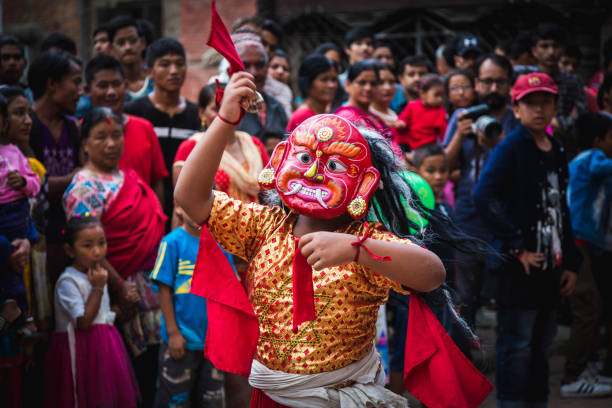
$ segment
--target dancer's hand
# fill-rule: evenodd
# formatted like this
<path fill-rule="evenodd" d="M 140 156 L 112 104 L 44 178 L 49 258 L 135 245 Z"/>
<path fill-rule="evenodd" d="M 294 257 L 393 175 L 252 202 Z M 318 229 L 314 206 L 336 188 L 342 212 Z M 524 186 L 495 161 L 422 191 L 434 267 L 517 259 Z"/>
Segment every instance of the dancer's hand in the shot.
<path fill-rule="evenodd" d="M 186 346 L 186 342 L 183 336 L 178 332 L 170 335 L 169 338 L 168 352 L 173 359 L 177 360 L 183 357 L 185 350 Z"/>
<path fill-rule="evenodd" d="M 355 236 L 348 234 L 323 231 L 303 235 L 300 239 L 299 244 L 299 248 L 302 254 L 306 257 L 308 262 L 315 270 L 319 270 L 330 267 L 343 265 L 353 261 L 356 252 L 355 248 L 350 245 L 358 239 Z"/>
<path fill-rule="evenodd" d="M 219 111 L 219 116 L 230 122 L 236 122 L 240 119 L 241 111 L 241 101 L 246 98 L 250 101 L 256 94 L 256 88 L 253 75 L 246 72 L 238 72 L 233 74 L 225 89 L 221 105 Z"/>

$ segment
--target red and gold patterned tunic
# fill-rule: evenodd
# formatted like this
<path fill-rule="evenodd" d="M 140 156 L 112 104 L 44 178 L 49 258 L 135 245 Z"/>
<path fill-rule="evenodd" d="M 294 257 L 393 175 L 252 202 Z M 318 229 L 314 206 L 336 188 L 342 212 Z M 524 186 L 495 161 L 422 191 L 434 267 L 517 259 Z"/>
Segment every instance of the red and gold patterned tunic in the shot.
<path fill-rule="evenodd" d="M 287 214 L 279 207 L 270 207 L 233 200 L 223 193 L 215 191 L 215 198 L 208 224 L 211 233 L 224 249 L 248 261 L 250 265 L 247 274 L 247 295 L 259 320 L 260 336 L 257 346 L 256 359 L 271 369 L 298 374 L 312 374 L 339 369 L 365 357 L 372 347 L 375 336 L 375 327 L 379 306 L 387 301 L 389 288 L 407 294 L 400 284 L 354 262 L 313 272 L 314 298 L 317 316 L 315 320 L 301 324 L 296 334 L 292 330 L 293 307 L 292 302 L 292 263 L 296 239 L 291 232 L 298 217 L 293 213 Z M 371 239 L 398 242 L 414 245 L 411 241 L 399 238 L 383 230 L 381 224 L 370 223 Z M 363 222 L 355 221 L 335 231 L 360 236 L 366 232 Z"/>

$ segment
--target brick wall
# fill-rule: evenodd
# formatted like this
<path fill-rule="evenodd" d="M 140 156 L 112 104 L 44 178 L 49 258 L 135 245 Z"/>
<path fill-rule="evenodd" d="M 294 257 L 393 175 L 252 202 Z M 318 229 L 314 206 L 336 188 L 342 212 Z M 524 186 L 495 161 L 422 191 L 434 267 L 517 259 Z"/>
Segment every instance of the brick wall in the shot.
<path fill-rule="evenodd" d="M 201 68 L 201 56 L 208 48 L 205 43 L 209 33 L 211 0 L 165 0 L 163 6 L 163 29 L 164 35 L 179 39 L 185 46 L 188 59 L 188 75 L 183 91 L 184 96 L 193 101 L 197 101 L 197 95 L 200 89 L 212 75 L 216 74 L 215 70 Z M 73 38 L 80 48 L 79 0 L 21 0 L 21 1 L 3 1 L 3 25 L 6 32 L 15 34 L 36 53 L 44 36 L 52 32 L 61 32 Z M 229 28 L 237 18 L 256 15 L 256 0 L 217 0 L 217 10 Z"/>
<path fill-rule="evenodd" d="M 3 26 L 5 31 L 16 35 L 29 46 L 37 49 L 42 39 L 48 34 L 54 32 L 61 32 L 73 38 L 79 47 L 80 24 L 79 15 L 79 0 L 22 0 L 18 1 L 2 1 Z"/>

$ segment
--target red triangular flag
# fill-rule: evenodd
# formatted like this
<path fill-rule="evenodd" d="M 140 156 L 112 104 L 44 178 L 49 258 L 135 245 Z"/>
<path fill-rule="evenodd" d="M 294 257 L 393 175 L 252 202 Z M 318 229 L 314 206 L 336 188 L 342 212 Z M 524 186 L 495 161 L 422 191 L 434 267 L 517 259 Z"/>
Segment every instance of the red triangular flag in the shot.
<path fill-rule="evenodd" d="M 316 316 L 314 305 L 314 291 L 312 279 L 312 266 L 308 264 L 306 257 L 301 252 L 298 245 L 300 239 L 296 239 L 295 244 L 295 250 L 292 264 L 293 308 L 293 332 L 296 333 L 299 325 L 304 322 L 314 320 Z"/>
<path fill-rule="evenodd" d="M 204 356 L 210 360 L 217 369 L 249 377 L 259 335 L 259 325 L 253 309 L 243 288 L 240 284 L 226 257 L 211 234 L 206 225 L 202 225 L 199 248 L 191 286 L 191 293 L 207 298 L 207 307 L 208 325 L 204 349 Z"/>
<path fill-rule="evenodd" d="M 213 48 L 226 58 L 230 65 L 229 76 L 231 76 L 234 72 L 245 71 L 245 68 L 238 54 L 227 29 L 216 10 L 215 0 L 213 0 L 211 6 L 211 13 L 212 17 L 211 22 L 211 29 L 207 44 Z"/>
<path fill-rule="evenodd" d="M 409 392 L 430 408 L 474 408 L 479 406 L 493 388 L 492 384 L 478 371 L 453 342 L 428 306 L 424 302 L 419 295 L 414 294 L 410 296 L 408 325 L 405 352 L 404 385 Z"/>

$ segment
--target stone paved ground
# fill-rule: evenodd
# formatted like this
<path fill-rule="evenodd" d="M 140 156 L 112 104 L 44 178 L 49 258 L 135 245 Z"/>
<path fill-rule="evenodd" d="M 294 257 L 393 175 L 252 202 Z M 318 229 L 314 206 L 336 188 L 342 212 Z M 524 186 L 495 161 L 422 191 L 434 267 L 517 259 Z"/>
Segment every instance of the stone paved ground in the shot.
<path fill-rule="evenodd" d="M 551 390 L 549 398 L 549 408 L 612 408 L 612 397 L 600 399 L 564 399 L 560 397 L 560 386 L 563 375 L 563 367 L 565 359 L 563 353 L 564 345 L 569 337 L 569 328 L 565 326 L 560 326 L 553 347 L 553 352 L 550 361 L 551 374 L 550 379 Z M 486 375 L 494 385 L 494 361 L 495 329 L 479 327 L 478 333 L 483 343 L 483 365 L 488 368 Z M 495 389 L 481 405 L 481 408 L 496 408 Z M 491 312 L 484 313 L 490 318 L 494 319 L 495 314 Z"/>

